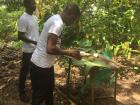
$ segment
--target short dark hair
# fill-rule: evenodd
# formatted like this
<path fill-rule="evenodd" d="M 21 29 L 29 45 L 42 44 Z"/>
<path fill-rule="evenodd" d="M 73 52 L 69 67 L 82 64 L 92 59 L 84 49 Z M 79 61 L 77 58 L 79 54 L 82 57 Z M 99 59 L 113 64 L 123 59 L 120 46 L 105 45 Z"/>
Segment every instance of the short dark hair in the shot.
<path fill-rule="evenodd" d="M 23 0 L 23 4 L 26 8 L 32 0 Z"/>
<path fill-rule="evenodd" d="M 72 11 L 70 12 L 74 13 L 74 15 L 80 16 L 81 14 L 80 10 L 78 5 L 74 3 L 70 3 L 68 4 L 67 4 L 64 10 L 65 11 Z"/>

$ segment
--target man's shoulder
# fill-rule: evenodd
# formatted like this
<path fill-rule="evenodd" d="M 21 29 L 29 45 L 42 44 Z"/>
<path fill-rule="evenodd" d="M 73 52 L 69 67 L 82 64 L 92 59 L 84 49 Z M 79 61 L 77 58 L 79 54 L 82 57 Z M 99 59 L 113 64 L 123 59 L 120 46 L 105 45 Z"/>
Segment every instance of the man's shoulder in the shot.
<path fill-rule="evenodd" d="M 27 17 L 25 13 L 24 13 L 19 17 L 19 21 L 26 21 L 27 19 Z"/>
<path fill-rule="evenodd" d="M 59 18 L 59 16 L 60 15 L 56 14 L 51 16 L 47 19 L 50 20 L 55 20 Z"/>
<path fill-rule="evenodd" d="M 55 25 L 56 24 L 61 24 L 62 22 L 61 16 L 59 14 L 55 14 L 57 15 L 54 15 L 53 19 L 52 19 Z"/>
<path fill-rule="evenodd" d="M 52 16 L 54 19 L 60 19 L 60 15 L 58 14 L 56 14 Z"/>
<path fill-rule="evenodd" d="M 32 17 L 36 19 L 37 21 L 38 19 L 38 17 L 36 15 L 32 15 Z"/>
<path fill-rule="evenodd" d="M 57 14 L 52 16 L 45 22 L 45 26 L 52 25 L 59 26 L 60 25 L 61 26 L 63 24 L 61 19 L 59 15 Z"/>

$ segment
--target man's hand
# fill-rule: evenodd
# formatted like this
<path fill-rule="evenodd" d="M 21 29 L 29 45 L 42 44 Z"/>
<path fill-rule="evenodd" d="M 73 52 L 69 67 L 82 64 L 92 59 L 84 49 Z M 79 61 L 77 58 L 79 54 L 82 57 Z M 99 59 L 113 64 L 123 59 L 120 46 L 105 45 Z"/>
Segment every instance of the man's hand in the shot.
<path fill-rule="evenodd" d="M 80 55 L 80 51 L 79 51 L 75 49 L 69 49 L 68 51 L 68 55 L 76 59 L 80 60 L 82 56 Z"/>
<path fill-rule="evenodd" d="M 37 42 L 35 41 L 31 42 L 35 45 L 37 45 Z"/>

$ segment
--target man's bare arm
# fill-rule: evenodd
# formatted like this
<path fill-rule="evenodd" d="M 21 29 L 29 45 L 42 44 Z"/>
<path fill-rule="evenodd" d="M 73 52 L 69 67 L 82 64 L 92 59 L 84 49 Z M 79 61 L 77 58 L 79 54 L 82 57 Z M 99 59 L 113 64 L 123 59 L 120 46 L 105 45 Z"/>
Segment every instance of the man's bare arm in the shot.
<path fill-rule="evenodd" d="M 50 33 L 49 32 L 47 43 L 48 41 L 47 46 L 46 50 L 48 51 L 45 51 L 49 54 L 58 55 L 66 55 L 74 57 L 78 59 L 82 58 L 80 56 L 80 52 L 78 50 L 74 49 L 62 49 L 57 47 L 58 36 L 54 34 Z"/>
<path fill-rule="evenodd" d="M 19 30 L 18 35 L 18 39 L 28 43 L 31 43 L 36 45 L 37 43 L 37 42 L 30 39 L 25 36 L 25 32 L 20 32 Z"/>

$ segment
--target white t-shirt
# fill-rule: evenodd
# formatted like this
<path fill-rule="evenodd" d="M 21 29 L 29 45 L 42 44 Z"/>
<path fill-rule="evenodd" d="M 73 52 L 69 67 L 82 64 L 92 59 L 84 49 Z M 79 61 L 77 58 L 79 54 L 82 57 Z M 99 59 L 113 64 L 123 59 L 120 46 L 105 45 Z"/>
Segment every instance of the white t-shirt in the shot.
<path fill-rule="evenodd" d="M 51 17 L 45 22 L 44 27 L 40 36 L 39 40 L 37 44 L 37 46 L 32 56 L 31 61 L 36 65 L 42 68 L 51 68 L 49 67 L 53 66 L 54 63 L 57 56 L 55 55 L 48 54 L 46 51 L 47 43 L 48 33 L 52 33 L 58 36 L 59 37 L 63 29 L 64 25 L 60 15 L 56 14 L 58 15 L 55 15 Z M 57 46 L 58 47 L 60 47 L 61 41 L 60 37 L 59 39 L 58 37 Z"/>
<path fill-rule="evenodd" d="M 23 32 L 25 32 L 25 36 L 30 39 L 36 41 L 38 41 L 39 37 L 39 28 L 37 18 L 36 16 L 27 14 L 25 11 L 19 19 L 18 22 L 18 31 Z M 35 49 L 35 45 L 30 43 L 24 42 L 23 43 L 22 51 L 28 53 L 32 53 Z"/>

